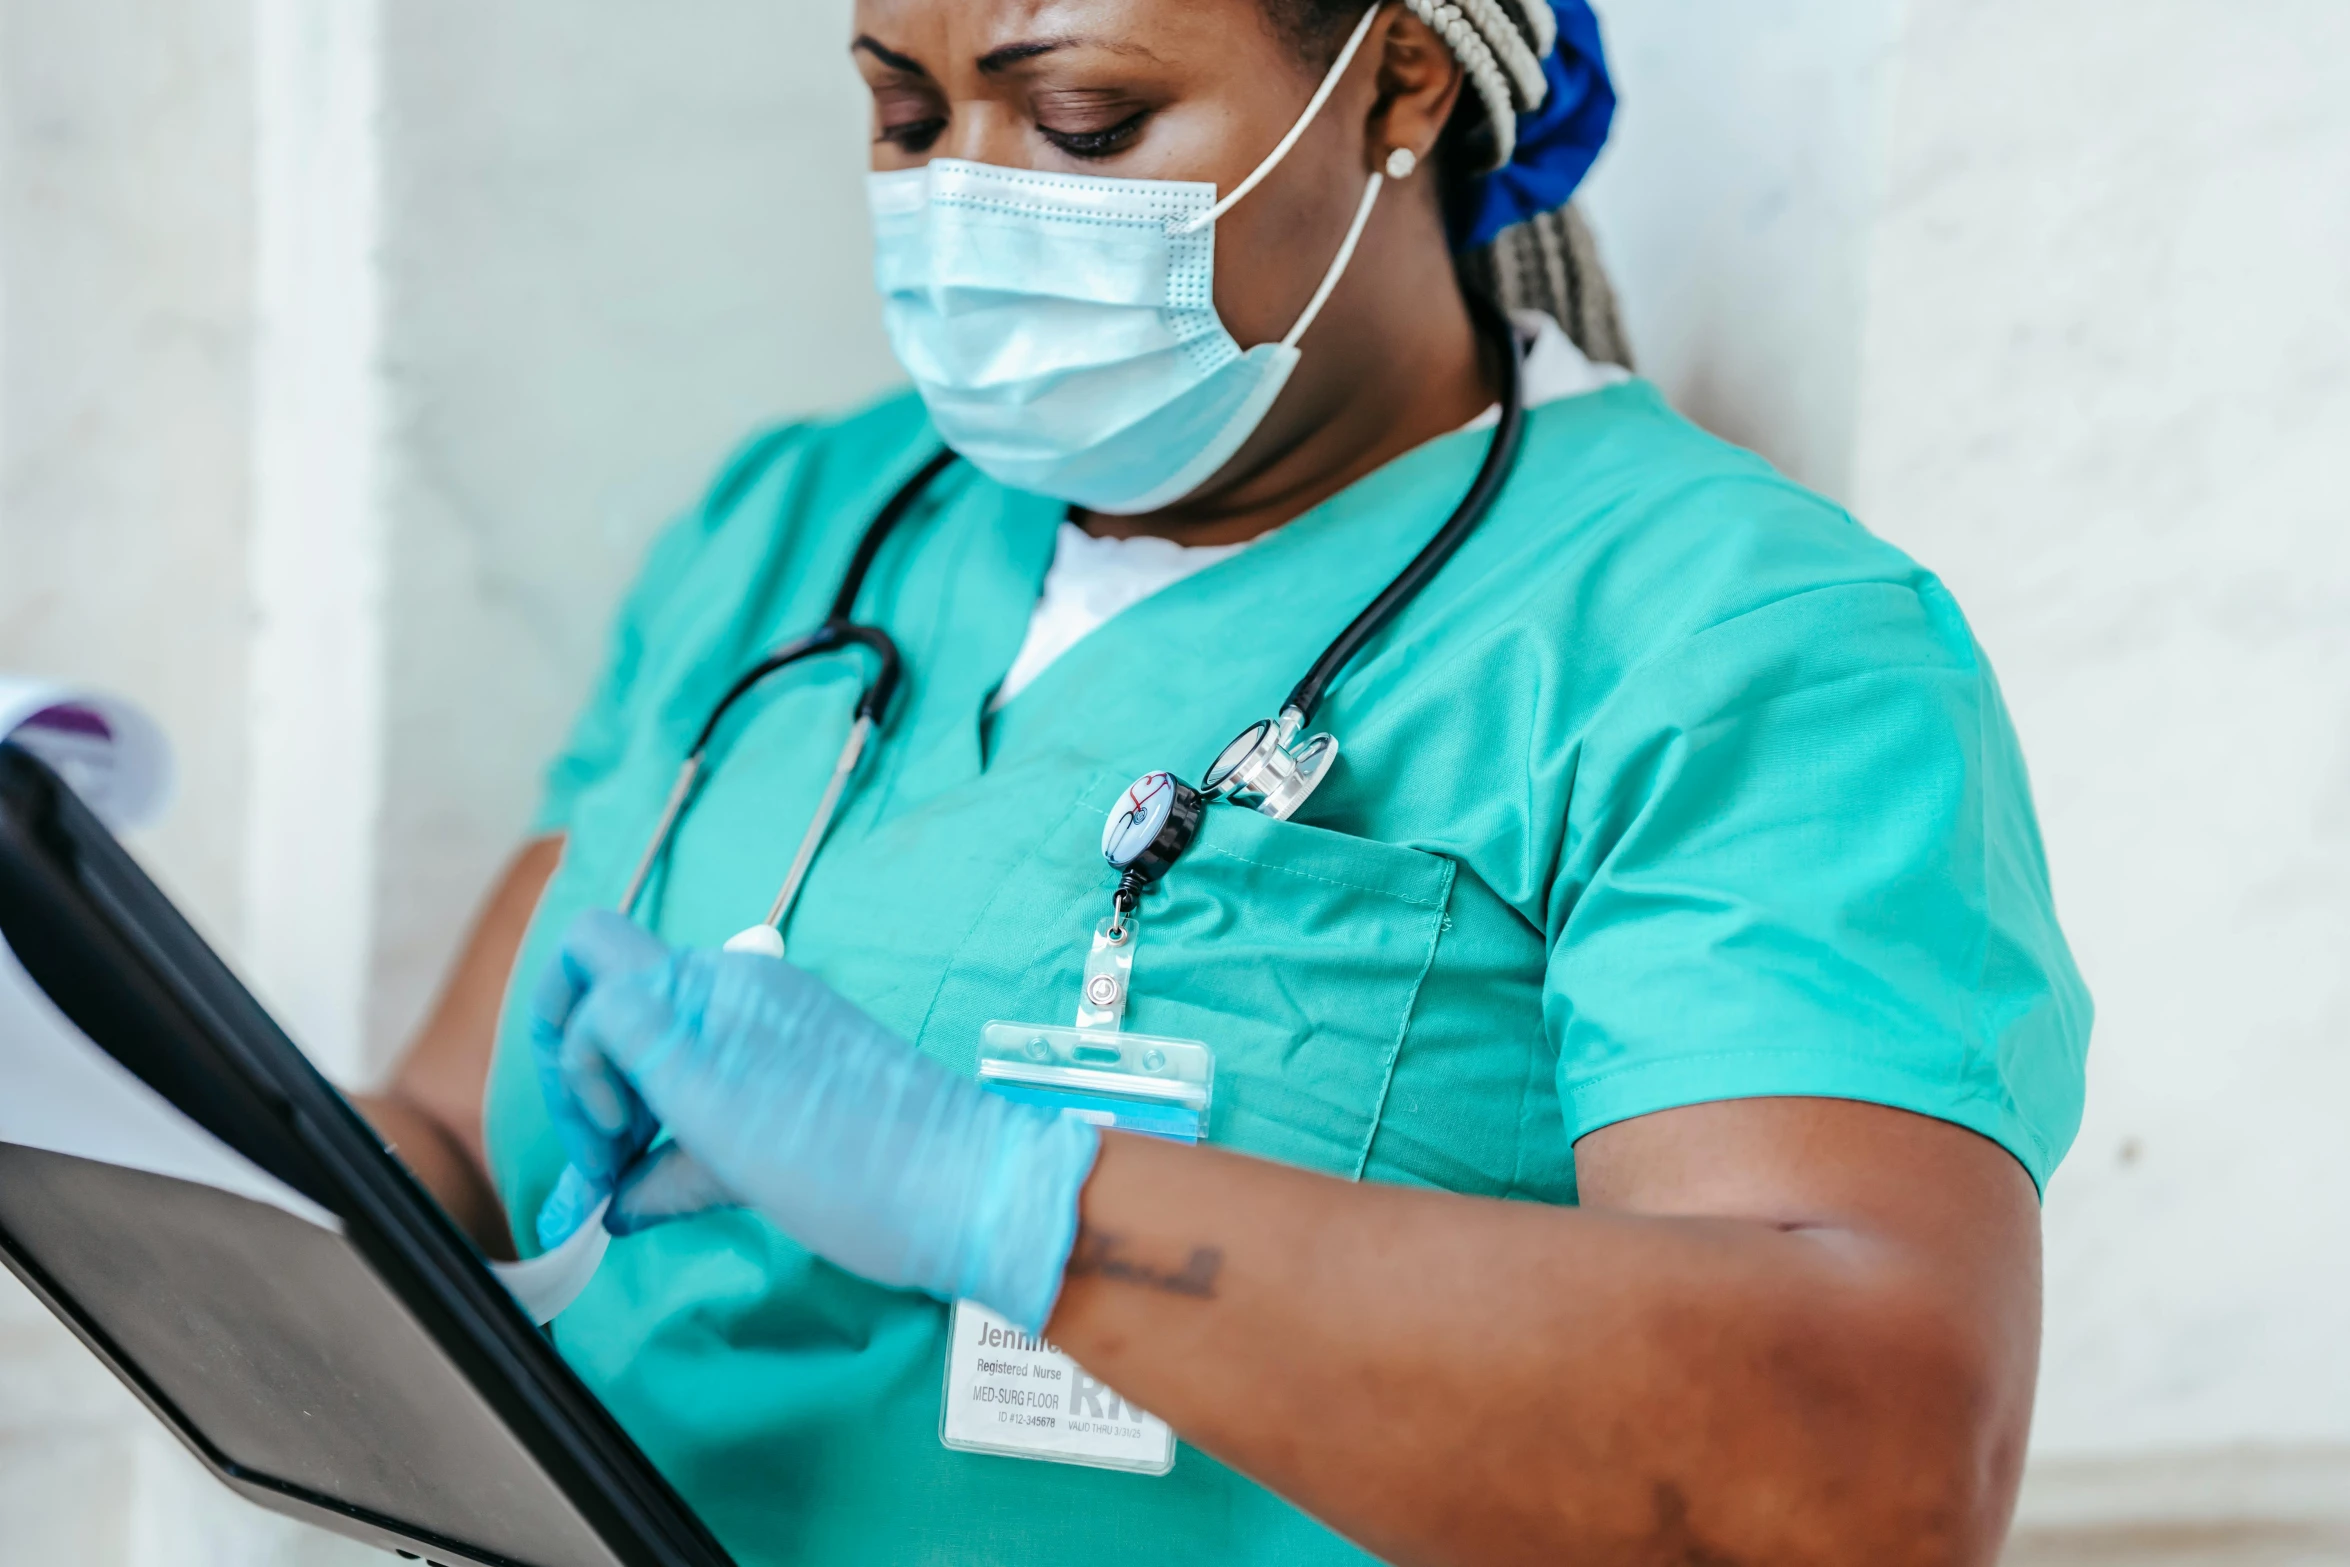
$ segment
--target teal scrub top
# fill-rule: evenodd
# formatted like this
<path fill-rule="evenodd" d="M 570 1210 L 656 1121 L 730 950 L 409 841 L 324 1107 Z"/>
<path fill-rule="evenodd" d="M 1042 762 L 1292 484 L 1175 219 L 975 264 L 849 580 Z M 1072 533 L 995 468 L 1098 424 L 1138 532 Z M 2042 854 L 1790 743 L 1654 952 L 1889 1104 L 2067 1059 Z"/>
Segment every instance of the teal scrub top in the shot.
<path fill-rule="evenodd" d="M 2091 1009 L 2056 920 L 2022 760 L 1990 668 L 1943 585 L 1837 508 L 1677 417 L 1649 385 L 1636 381 L 1533 410 L 1521 462 L 1497 505 L 1423 594 L 1345 671 L 1316 718 L 1343 739 L 1343 761 L 1293 821 L 1213 806 L 1194 847 L 1145 904 L 1127 1028 L 1206 1041 L 1216 1050 L 1215 1144 L 1334 1175 L 1545 1203 L 1575 1202 L 1574 1141 L 1597 1127 L 1679 1105 L 1771 1094 L 1868 1100 L 1952 1121 L 1997 1142 L 2043 1184 L 2077 1130 Z M 1270 713 L 1329 641 L 1432 535 L 1468 485 L 1490 437 L 1463 431 L 1414 450 L 1288 526 L 1116 616 L 989 715 L 1048 568 L 1063 507 L 951 467 L 882 553 L 859 608 L 905 650 L 908 683 L 812 874 L 789 931 L 791 957 L 942 1062 L 969 1072 L 986 1021 L 1070 1021 L 1088 940 L 1115 884 L 1098 851 L 1105 814 L 1132 777 L 1162 767 L 1195 778 L 1242 725 Z M 742 1563 L 1338 1563 L 1365 1559 L 1321 1524 L 1189 1446 L 1164 1478 L 946 1450 L 939 1439 L 947 1307 L 843 1274 L 743 1210 L 625 1238 L 554 1330 L 562 1352 Z M 551 775 L 539 827 L 569 839 L 520 956 L 489 1089 L 490 1157 L 522 1248 L 564 1161 L 534 1079 L 522 1001 L 575 913 L 617 903 L 694 734 L 725 687 L 763 652 L 819 623 L 866 521 L 938 443 L 910 396 L 838 421 L 780 429 L 745 449 L 699 509 L 662 537 L 620 614 L 602 680 Z M 768 908 L 844 738 L 863 668 L 844 657 L 773 678 L 722 727 L 709 774 L 648 899 L 650 923 L 676 943 L 719 944 Z"/>

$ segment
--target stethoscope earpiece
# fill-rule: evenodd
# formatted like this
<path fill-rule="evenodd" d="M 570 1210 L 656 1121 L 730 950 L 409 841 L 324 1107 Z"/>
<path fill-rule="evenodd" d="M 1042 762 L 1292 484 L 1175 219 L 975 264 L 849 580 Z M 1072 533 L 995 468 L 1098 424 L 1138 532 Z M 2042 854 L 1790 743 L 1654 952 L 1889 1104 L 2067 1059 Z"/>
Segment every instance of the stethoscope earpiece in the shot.
<path fill-rule="evenodd" d="M 775 925 L 763 923 L 748 928 L 724 942 L 722 950 L 731 953 L 741 953 L 777 959 L 785 957 L 785 944 L 780 931 Z"/>

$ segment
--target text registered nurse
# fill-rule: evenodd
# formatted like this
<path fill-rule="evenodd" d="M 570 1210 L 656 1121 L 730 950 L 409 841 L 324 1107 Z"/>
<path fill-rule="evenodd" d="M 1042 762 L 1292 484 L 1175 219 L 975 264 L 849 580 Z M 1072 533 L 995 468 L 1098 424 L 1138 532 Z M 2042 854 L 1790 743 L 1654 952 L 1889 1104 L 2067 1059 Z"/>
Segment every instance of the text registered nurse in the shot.
<path fill-rule="evenodd" d="M 2024 769 L 1994 676 L 1944 586 L 1832 505 L 1690 425 L 1626 370 L 1606 281 L 1570 201 L 1615 110 L 1593 13 L 1569 0 L 860 0 L 852 53 L 872 92 L 871 230 L 885 326 L 912 389 L 846 416 L 758 435 L 649 555 L 525 846 L 494 893 L 433 1020 L 372 1112 L 403 1155 L 490 1248 L 610 1247 L 553 1330 L 560 1350 L 742 1563 L 1990 1563 L 2013 1505 L 2039 1352 L 2039 1195 L 2077 1128 L 2090 1007 L 2056 922 Z"/>

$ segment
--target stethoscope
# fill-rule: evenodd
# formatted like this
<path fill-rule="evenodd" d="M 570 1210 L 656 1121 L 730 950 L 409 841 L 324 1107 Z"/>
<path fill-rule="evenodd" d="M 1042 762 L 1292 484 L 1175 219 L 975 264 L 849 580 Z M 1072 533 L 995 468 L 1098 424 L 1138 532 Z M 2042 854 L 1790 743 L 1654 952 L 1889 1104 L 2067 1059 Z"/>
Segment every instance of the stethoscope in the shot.
<path fill-rule="evenodd" d="M 1171 870 L 1197 835 L 1208 805 L 1222 800 L 1286 821 L 1329 775 L 1340 750 L 1335 735 L 1304 732 L 1329 687 L 1358 653 L 1410 604 L 1490 511 L 1519 455 L 1524 427 L 1521 346 L 1502 312 L 1484 300 L 1471 301 L 1481 336 L 1500 347 L 1503 381 L 1498 421 L 1477 475 L 1441 529 L 1331 643 L 1287 696 L 1276 717 L 1253 722 L 1222 749 L 1196 790 L 1171 772 L 1148 773 L 1129 787 L 1104 828 L 1103 855 L 1120 877 L 1108 929 L 1120 941 L 1144 891 Z M 941 449 L 899 487 L 870 522 L 849 563 L 827 618 L 816 630 L 765 657 L 742 674 L 712 708 L 681 765 L 648 843 L 620 902 L 620 913 L 632 916 L 703 775 L 713 737 L 733 707 L 775 673 L 816 656 L 861 647 L 873 657 L 873 671 L 858 700 L 847 739 L 766 919 L 728 940 L 726 950 L 784 956 L 784 927 L 872 736 L 884 723 L 904 667 L 896 644 L 884 629 L 852 619 L 856 602 L 881 547 L 955 457 Z"/>

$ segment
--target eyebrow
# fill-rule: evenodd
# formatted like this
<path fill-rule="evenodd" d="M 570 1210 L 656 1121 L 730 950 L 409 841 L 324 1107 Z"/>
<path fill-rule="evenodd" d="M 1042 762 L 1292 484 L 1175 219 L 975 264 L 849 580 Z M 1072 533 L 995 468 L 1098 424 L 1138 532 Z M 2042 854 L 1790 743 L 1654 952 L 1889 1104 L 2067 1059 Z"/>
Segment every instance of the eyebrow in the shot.
<path fill-rule="evenodd" d="M 1157 56 L 1146 47 L 1110 39 L 1067 36 L 1006 44 L 986 53 L 975 62 L 980 73 L 994 76 L 1020 63 L 1054 52 L 1075 47 L 1090 46 L 1116 53 L 1157 60 Z M 889 47 L 869 35 L 860 35 L 851 43 L 852 52 L 865 52 L 889 68 L 929 80 L 930 73 L 918 60 Z"/>
<path fill-rule="evenodd" d="M 1079 47 L 1092 47 L 1115 53 L 1157 60 L 1157 56 L 1143 46 L 1108 38 L 1077 36 L 1063 36 L 1004 45 L 981 56 L 976 63 L 981 74 L 997 74 L 1017 64 L 1057 51 Z"/>
<path fill-rule="evenodd" d="M 869 35 L 860 34 L 851 45 L 852 53 L 861 51 L 869 54 L 884 65 L 896 70 L 927 79 L 930 73 L 916 59 L 888 47 Z"/>

